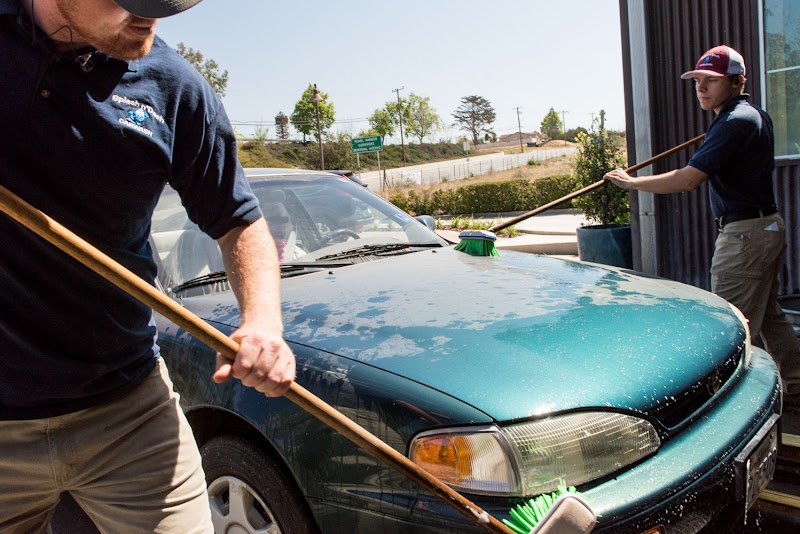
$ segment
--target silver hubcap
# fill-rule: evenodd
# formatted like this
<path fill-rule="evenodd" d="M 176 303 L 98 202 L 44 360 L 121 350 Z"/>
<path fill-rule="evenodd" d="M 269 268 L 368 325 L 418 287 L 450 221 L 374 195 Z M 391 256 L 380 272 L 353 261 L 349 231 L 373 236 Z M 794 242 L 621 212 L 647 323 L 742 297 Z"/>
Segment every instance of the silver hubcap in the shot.
<path fill-rule="evenodd" d="M 210 484 L 208 489 L 212 518 L 215 534 L 281 534 L 274 516 L 252 487 L 238 478 L 225 476 L 217 479 Z"/>

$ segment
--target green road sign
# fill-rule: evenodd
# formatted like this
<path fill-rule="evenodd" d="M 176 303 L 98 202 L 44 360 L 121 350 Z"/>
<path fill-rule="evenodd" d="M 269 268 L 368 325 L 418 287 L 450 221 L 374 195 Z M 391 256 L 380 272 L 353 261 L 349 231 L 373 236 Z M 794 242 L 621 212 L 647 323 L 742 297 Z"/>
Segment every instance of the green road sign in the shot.
<path fill-rule="evenodd" d="M 382 139 L 380 135 L 374 136 L 352 138 L 351 142 L 352 148 L 352 152 L 356 154 L 382 151 Z"/>

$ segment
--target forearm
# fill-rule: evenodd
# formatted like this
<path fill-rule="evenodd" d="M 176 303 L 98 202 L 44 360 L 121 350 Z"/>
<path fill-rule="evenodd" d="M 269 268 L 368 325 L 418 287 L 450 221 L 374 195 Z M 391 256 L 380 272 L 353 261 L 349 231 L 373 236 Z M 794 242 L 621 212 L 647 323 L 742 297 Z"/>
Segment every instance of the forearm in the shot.
<path fill-rule="evenodd" d="M 280 268 L 274 243 L 263 218 L 245 227 L 235 228 L 218 240 L 223 256 L 230 283 L 240 305 L 242 321 L 238 329 L 231 334 L 231 339 L 240 345 L 234 361 L 217 354 L 217 369 L 213 378 L 219 384 L 232 376 L 239 378 L 245 386 L 252 387 L 270 397 L 282 395 L 290 388 L 295 376 L 295 357 L 283 338 L 280 296 Z"/>
<path fill-rule="evenodd" d="M 620 169 L 610 172 L 604 177 L 619 187 L 641 191 L 662 194 L 691 191 L 697 188 L 701 183 L 707 179 L 707 175 L 694 167 L 688 166 L 682 168 L 657 175 L 633 178 Z"/>
<path fill-rule="evenodd" d="M 683 168 L 652 176 L 647 176 L 635 179 L 635 189 L 642 191 L 661 194 L 690 191 L 695 189 L 699 185 L 700 181 L 693 179 L 693 173 L 688 172 Z"/>
<path fill-rule="evenodd" d="M 235 228 L 218 240 L 223 254 L 223 259 L 230 283 L 241 308 L 242 324 L 258 324 L 268 328 L 273 332 L 282 332 L 282 325 L 280 303 L 280 272 L 274 242 L 269 233 L 264 219 L 259 219 L 248 226 Z"/>

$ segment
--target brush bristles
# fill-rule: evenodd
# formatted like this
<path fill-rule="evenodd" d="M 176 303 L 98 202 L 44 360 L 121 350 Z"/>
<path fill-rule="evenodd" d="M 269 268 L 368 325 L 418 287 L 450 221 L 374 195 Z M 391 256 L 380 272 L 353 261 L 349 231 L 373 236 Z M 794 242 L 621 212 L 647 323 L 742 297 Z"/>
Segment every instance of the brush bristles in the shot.
<path fill-rule="evenodd" d="M 563 494 L 567 493 L 578 494 L 574 486 L 568 488 L 564 485 L 560 485 L 556 492 L 541 495 L 511 509 L 509 513 L 511 520 L 503 519 L 503 523 L 516 534 L 528 534 L 545 515 L 556 500 Z"/>
<path fill-rule="evenodd" d="M 478 239 L 463 239 L 455 246 L 455 250 L 464 252 L 471 255 L 478 256 L 500 256 L 493 241 Z"/>
<path fill-rule="evenodd" d="M 456 245 L 455 250 L 462 251 L 468 254 L 476 256 L 500 256 L 495 245 L 496 235 L 491 232 L 482 230 L 466 230 L 459 233 L 460 242 Z"/>

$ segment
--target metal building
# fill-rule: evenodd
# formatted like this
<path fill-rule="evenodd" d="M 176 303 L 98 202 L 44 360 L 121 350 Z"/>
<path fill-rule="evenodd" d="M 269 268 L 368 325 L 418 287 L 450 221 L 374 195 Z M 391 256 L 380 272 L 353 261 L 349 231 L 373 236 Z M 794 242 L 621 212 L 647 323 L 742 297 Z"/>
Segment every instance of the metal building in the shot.
<path fill-rule="evenodd" d="M 776 134 L 776 167 L 773 177 L 778 207 L 786 221 L 788 246 L 781 278 L 780 294 L 800 293 L 800 31 L 800 2 L 792 0 L 620 0 L 628 149 L 628 160 L 631 164 L 642 161 L 705 132 L 713 117 L 713 112 L 702 110 L 697 103 L 693 83 L 679 78 L 682 73 L 693 68 L 700 54 L 716 45 L 726 44 L 743 53 L 747 68 L 747 90 L 752 102 L 766 109 L 773 118 Z M 665 195 L 632 192 L 631 200 L 635 268 L 710 290 L 710 266 L 716 230 L 709 206 L 706 184 L 694 192 Z M 639 175 L 658 173 L 684 166 L 694 151 L 693 146 L 640 171 Z"/>

